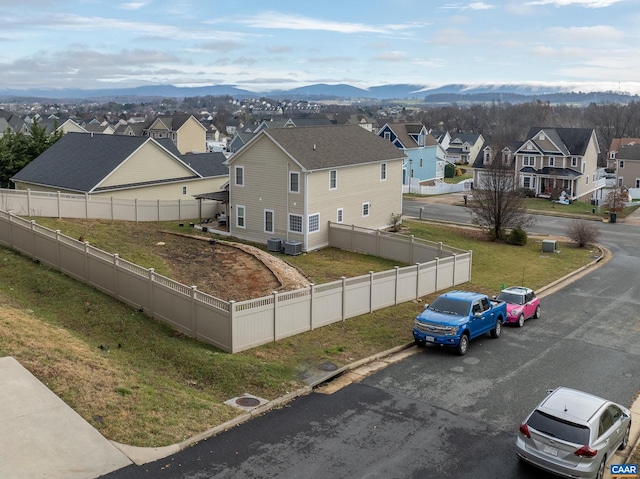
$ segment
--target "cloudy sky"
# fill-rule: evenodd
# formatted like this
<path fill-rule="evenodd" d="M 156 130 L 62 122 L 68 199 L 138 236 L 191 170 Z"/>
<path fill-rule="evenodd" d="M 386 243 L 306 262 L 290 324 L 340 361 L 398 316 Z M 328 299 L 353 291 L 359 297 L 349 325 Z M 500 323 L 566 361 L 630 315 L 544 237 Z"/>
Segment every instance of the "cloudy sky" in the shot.
<path fill-rule="evenodd" d="M 347 83 L 359 87 L 408 82 L 432 87 L 452 83 L 554 83 L 582 85 L 582 91 L 598 88 L 640 93 L 640 0 L 487 0 L 483 1 L 379 0 L 278 0 L 219 1 L 215 0 L 0 0 L 0 88 L 115 88 L 154 84 L 193 86 L 229 84 L 257 92 L 275 88 L 285 89 L 316 83 Z"/>

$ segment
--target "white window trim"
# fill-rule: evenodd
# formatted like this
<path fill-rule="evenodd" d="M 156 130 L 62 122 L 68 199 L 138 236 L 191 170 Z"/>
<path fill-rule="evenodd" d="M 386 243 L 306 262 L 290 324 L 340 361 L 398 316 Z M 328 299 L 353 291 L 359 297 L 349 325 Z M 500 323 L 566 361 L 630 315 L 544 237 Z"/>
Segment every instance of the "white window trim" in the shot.
<path fill-rule="evenodd" d="M 370 202 L 366 202 L 362 203 L 362 210 L 361 208 L 362 217 L 369 217 L 370 215 L 370 210 L 371 206 Z M 366 215 L 365 212 L 365 206 L 366 208 Z"/>
<path fill-rule="evenodd" d="M 293 214 L 291 212 L 288 216 L 287 227 L 288 232 L 293 233 L 302 234 L 304 230 L 303 220 L 303 216 L 298 214 Z M 300 231 L 292 230 L 291 227 L 291 218 L 296 217 L 300 218 Z"/>
<path fill-rule="evenodd" d="M 246 225 L 247 221 L 246 217 L 247 215 L 246 207 L 243 205 L 236 205 L 236 227 L 239 228 L 246 229 Z M 243 225 L 239 225 L 239 219 L 242 218 L 243 220 Z M 242 209 L 244 215 L 240 216 L 240 209 Z"/>
<path fill-rule="evenodd" d="M 343 223 L 344 219 L 344 209 L 342 208 L 338 208 L 336 212 L 336 222 L 339 223 Z"/>
<path fill-rule="evenodd" d="M 288 184 L 289 193 L 300 193 L 300 172 L 296 171 L 290 171 L 289 174 L 289 186 Z M 292 184 L 292 180 L 291 182 L 293 176 L 297 176 L 297 190 L 292 190 L 291 188 Z"/>
<path fill-rule="evenodd" d="M 555 157 L 551 156 L 548 159 L 548 166 L 553 167 L 555 167 Z"/>
<path fill-rule="evenodd" d="M 307 222 L 308 223 L 307 228 L 308 234 L 312 234 L 316 233 L 320 231 L 320 213 L 316 213 L 308 215 Z M 317 216 L 318 219 L 317 224 L 317 229 L 315 230 L 311 230 L 311 222 L 312 224 L 311 218 Z"/>
<path fill-rule="evenodd" d="M 329 190 L 336 190 L 338 185 L 338 180 L 337 176 L 338 174 L 337 170 L 334 169 L 329 171 Z M 335 185 L 332 186 L 333 180 L 335 180 Z"/>
<path fill-rule="evenodd" d="M 263 215 L 264 225 L 264 232 L 267 233 L 273 234 L 275 230 L 275 214 L 274 210 L 269 209 L 265 209 Z M 268 213 L 271 213 L 271 230 L 267 230 L 267 218 L 266 218 Z"/>
<path fill-rule="evenodd" d="M 182 186 L 182 194 L 185 195 L 187 194 L 187 186 Z"/>
<path fill-rule="evenodd" d="M 577 167 L 579 163 L 578 162 L 578 158 L 576 157 L 572 157 L 571 160 L 571 166 L 573 167 Z"/>
<path fill-rule="evenodd" d="M 386 181 L 387 177 L 387 163 L 385 162 L 380 164 L 380 181 Z"/>
<path fill-rule="evenodd" d="M 619 167 L 620 169 L 624 168 L 624 160 L 620 160 L 618 161 L 619 163 Z"/>
<path fill-rule="evenodd" d="M 240 186 L 245 187 L 245 183 L 244 166 L 235 166 L 234 171 L 234 185 L 236 186 Z M 238 184 L 238 171 L 242 171 L 242 182 Z"/>

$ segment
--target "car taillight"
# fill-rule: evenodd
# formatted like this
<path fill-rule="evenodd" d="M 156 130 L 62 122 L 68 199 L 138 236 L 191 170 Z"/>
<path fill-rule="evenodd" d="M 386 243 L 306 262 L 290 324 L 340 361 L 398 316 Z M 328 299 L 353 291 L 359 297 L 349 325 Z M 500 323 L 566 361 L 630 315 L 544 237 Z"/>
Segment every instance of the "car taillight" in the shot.
<path fill-rule="evenodd" d="M 594 457 L 598 454 L 598 450 L 591 449 L 588 445 L 584 445 L 574 453 L 576 455 L 582 457 Z"/>
<path fill-rule="evenodd" d="M 524 423 L 519 426 L 519 430 L 522 434 L 528 438 L 530 438 L 530 434 L 529 432 L 528 425 L 525 423 Z"/>

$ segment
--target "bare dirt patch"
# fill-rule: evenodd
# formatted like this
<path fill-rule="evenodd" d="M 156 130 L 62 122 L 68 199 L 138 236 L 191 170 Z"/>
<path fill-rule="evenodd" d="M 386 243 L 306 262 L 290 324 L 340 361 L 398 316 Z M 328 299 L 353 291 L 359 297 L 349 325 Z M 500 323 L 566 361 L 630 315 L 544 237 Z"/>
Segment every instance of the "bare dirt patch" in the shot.
<path fill-rule="evenodd" d="M 172 271 L 172 279 L 186 285 L 195 285 L 201 291 L 227 301 L 231 300 L 239 301 L 271 295 L 275 290 L 279 292 L 294 290 L 308 286 L 310 282 L 301 272 L 281 259 L 256 247 L 240 243 L 218 240 L 213 243 L 207 238 L 189 235 L 178 235 L 166 232 L 156 246 L 155 252 L 164 258 Z"/>

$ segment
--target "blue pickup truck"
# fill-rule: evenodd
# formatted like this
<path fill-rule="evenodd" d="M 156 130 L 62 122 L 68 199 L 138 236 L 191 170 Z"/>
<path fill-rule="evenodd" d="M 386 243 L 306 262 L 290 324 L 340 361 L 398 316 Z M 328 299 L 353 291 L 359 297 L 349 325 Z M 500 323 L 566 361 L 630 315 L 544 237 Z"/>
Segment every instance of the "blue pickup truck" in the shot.
<path fill-rule="evenodd" d="M 441 295 L 430 304 L 426 305 L 424 311 L 416 317 L 413 332 L 414 340 L 417 345 L 423 347 L 428 343 L 432 343 L 454 348 L 459 355 L 466 354 L 470 340 L 489 332 L 494 339 L 499 337 L 507 317 L 507 310 L 505 301 L 492 300 L 487 295 L 473 292 L 461 291 L 452 291 Z"/>

